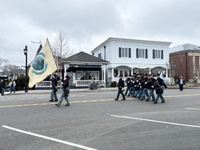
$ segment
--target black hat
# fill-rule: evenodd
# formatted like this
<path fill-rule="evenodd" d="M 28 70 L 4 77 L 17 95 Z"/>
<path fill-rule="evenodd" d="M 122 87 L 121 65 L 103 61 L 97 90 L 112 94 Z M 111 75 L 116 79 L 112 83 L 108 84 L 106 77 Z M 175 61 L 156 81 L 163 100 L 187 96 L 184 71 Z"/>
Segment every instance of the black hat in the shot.
<path fill-rule="evenodd" d="M 122 75 L 118 76 L 121 77 L 122 77 Z"/>
<path fill-rule="evenodd" d="M 147 74 L 144 74 L 144 76 L 147 76 Z"/>
<path fill-rule="evenodd" d="M 149 76 L 152 76 L 152 74 L 149 74 Z"/>
<path fill-rule="evenodd" d="M 160 74 L 155 75 L 158 76 L 160 76 Z"/>
<path fill-rule="evenodd" d="M 67 74 L 66 77 L 67 78 L 69 79 L 69 76 Z"/>
<path fill-rule="evenodd" d="M 139 75 L 143 75 L 141 72 Z"/>
<path fill-rule="evenodd" d="M 136 73 L 133 73 L 134 76 Z"/>

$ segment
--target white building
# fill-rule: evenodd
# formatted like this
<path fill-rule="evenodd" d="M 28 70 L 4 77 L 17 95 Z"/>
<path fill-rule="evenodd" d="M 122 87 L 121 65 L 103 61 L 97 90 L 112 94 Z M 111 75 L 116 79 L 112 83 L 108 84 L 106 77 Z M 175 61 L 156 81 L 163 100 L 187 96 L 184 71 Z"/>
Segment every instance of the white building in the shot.
<path fill-rule="evenodd" d="M 115 38 L 108 38 L 107 40 L 102 43 L 93 50 L 91 51 L 94 56 L 101 58 L 107 61 L 109 61 L 109 63 L 106 67 L 106 74 L 107 82 L 118 81 L 118 76 L 122 74 L 124 78 L 127 75 L 131 75 L 134 73 L 132 72 L 139 73 L 145 73 L 143 72 L 150 73 L 160 73 L 162 78 L 167 82 L 169 80 L 168 75 L 167 69 L 167 65 L 169 62 L 169 47 L 171 43 L 171 42 L 156 41 L 140 40 L 133 39 Z"/>

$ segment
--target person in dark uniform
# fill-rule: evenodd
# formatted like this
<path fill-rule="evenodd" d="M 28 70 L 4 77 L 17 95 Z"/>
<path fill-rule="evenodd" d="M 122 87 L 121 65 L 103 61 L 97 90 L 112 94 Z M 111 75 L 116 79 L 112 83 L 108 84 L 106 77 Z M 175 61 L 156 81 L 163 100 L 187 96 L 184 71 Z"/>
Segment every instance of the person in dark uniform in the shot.
<path fill-rule="evenodd" d="M 127 86 L 125 94 L 125 97 L 130 89 L 130 78 L 127 74 L 126 80 L 125 81 Z"/>
<path fill-rule="evenodd" d="M 136 97 L 134 98 L 138 97 L 139 91 L 139 75 L 138 73 L 135 79 L 135 83 L 134 90 L 135 88 L 135 93 L 133 97 Z"/>
<path fill-rule="evenodd" d="M 58 101 L 57 94 L 58 86 L 57 88 L 57 83 L 60 79 L 60 77 L 55 75 L 53 75 L 51 80 L 52 84 L 52 89 L 51 96 L 51 100 L 49 100 L 49 102 L 53 102 L 54 101 L 53 98 L 55 98 L 55 101 Z"/>
<path fill-rule="evenodd" d="M 147 80 L 148 84 L 147 82 L 147 89 L 149 90 L 149 94 L 146 100 L 147 101 L 151 100 L 150 99 L 150 97 L 152 97 L 152 101 L 155 101 L 154 88 L 154 84 L 155 80 L 152 75 L 151 73 L 149 76 L 148 82 Z"/>
<path fill-rule="evenodd" d="M 67 103 L 65 106 L 70 106 L 69 99 L 68 100 L 69 92 L 69 76 L 67 75 L 65 80 L 62 80 L 63 84 L 62 83 L 63 88 L 62 95 L 61 93 L 60 102 L 59 100 L 58 104 L 54 104 L 59 107 L 60 107 L 62 103 L 64 97 Z"/>
<path fill-rule="evenodd" d="M 123 94 L 124 88 L 124 80 L 123 80 L 121 75 L 120 74 L 118 85 L 118 91 L 117 98 L 114 100 L 118 101 L 119 95 L 121 94 L 123 98 L 122 100 L 125 100 L 125 95 Z"/>
<path fill-rule="evenodd" d="M 148 82 L 147 74 L 144 74 L 144 78 L 143 76 L 141 83 L 143 91 L 141 92 L 143 92 L 142 96 L 140 100 L 146 99 L 145 98 L 145 94 L 147 98 L 148 97 L 147 86 L 147 80 Z"/>
<path fill-rule="evenodd" d="M 132 95 L 133 97 L 134 93 L 134 84 L 135 86 L 134 81 L 135 83 L 133 76 L 134 75 L 132 75 L 129 82 L 129 88 L 130 86 L 129 91 L 129 92 L 128 96 Z"/>
<path fill-rule="evenodd" d="M 0 92 L 2 96 L 2 93 L 3 83 L 1 79 L 0 82 Z"/>
<path fill-rule="evenodd" d="M 157 74 L 156 77 L 157 78 L 155 82 L 154 83 L 154 87 L 156 90 L 157 97 L 156 98 L 154 102 L 156 105 L 159 98 L 161 98 L 162 102 L 160 103 L 165 103 L 165 100 L 162 95 L 164 91 L 163 85 L 164 86 L 166 90 L 167 87 L 165 83 L 164 83 L 163 79 L 160 78 L 160 74 Z"/>
<path fill-rule="evenodd" d="M 140 99 L 142 96 L 143 92 L 143 88 L 141 82 L 142 84 L 143 75 L 141 73 L 140 76 L 138 80 L 139 86 L 139 94 L 137 98 Z"/>
<path fill-rule="evenodd" d="M 178 81 L 180 91 L 183 91 L 183 85 L 185 85 L 185 78 L 184 80 L 182 76 L 181 75 Z"/>

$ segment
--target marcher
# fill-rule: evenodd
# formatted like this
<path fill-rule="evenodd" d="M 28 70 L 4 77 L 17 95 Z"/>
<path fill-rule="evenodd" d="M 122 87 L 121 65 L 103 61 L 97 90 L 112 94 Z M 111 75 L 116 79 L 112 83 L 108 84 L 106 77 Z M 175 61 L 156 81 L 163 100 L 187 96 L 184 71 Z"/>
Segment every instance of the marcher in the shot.
<path fill-rule="evenodd" d="M 10 95 L 12 92 L 12 90 L 15 94 L 15 88 L 16 84 L 14 80 L 12 78 L 9 83 L 10 91 Z"/>
<path fill-rule="evenodd" d="M 155 101 L 154 89 L 154 85 L 155 79 L 154 79 L 152 74 L 149 74 L 149 78 L 147 82 L 147 88 L 149 91 L 149 92 L 148 96 L 146 100 L 147 102 L 151 99 L 149 98 L 152 97 L 152 101 Z"/>
<path fill-rule="evenodd" d="M 67 75 L 65 80 L 63 81 L 61 82 L 63 82 L 62 87 L 63 85 L 63 90 L 61 95 L 60 100 L 57 105 L 56 103 L 55 106 L 56 104 L 59 108 L 61 105 L 64 97 L 67 103 L 65 106 L 70 106 L 69 99 L 68 100 L 69 94 L 69 76 Z"/>
<path fill-rule="evenodd" d="M 52 84 L 52 89 L 51 96 L 51 100 L 49 100 L 49 102 L 53 102 L 54 101 L 53 98 L 55 98 L 55 101 L 58 101 L 57 94 L 58 86 L 57 88 L 57 83 L 60 79 L 60 77 L 55 75 L 53 75 L 51 80 Z"/>
<path fill-rule="evenodd" d="M 147 74 L 144 74 L 144 76 L 141 82 L 142 88 L 143 89 L 142 94 L 143 92 L 141 99 L 140 100 L 146 99 L 145 98 L 145 94 L 147 98 L 148 97 L 147 86 L 147 80 L 148 82 Z"/>
<path fill-rule="evenodd" d="M 178 81 L 180 91 L 183 91 L 183 85 L 185 85 L 185 80 L 181 75 Z"/>
<path fill-rule="evenodd" d="M 1 86 L 0 91 L 2 92 L 0 92 L 2 96 L 4 95 L 5 85 L 5 83 L 3 79 L 1 79 Z"/>
<path fill-rule="evenodd" d="M 141 72 L 139 79 L 138 78 L 139 88 L 139 93 L 137 98 L 140 99 L 142 96 L 143 92 L 143 88 L 141 83 L 142 83 L 143 76 Z"/>
<path fill-rule="evenodd" d="M 123 98 L 122 100 L 125 100 L 125 95 L 123 94 L 124 88 L 124 80 L 122 79 L 122 75 L 120 75 L 118 85 L 118 91 L 117 98 L 115 99 L 117 102 L 120 94 L 124 97 Z"/>
<path fill-rule="evenodd" d="M 130 87 L 128 96 L 132 95 L 133 96 L 135 92 L 134 89 L 135 81 L 132 75 L 129 82 L 129 87 Z"/>
<path fill-rule="evenodd" d="M 167 87 L 163 80 L 160 78 L 160 74 L 157 74 L 156 77 L 157 78 L 155 82 L 154 83 L 154 87 L 156 90 L 156 92 L 157 96 L 154 102 L 156 105 L 159 98 L 161 98 L 162 102 L 160 103 L 165 103 L 165 100 L 162 95 L 164 91 L 163 85 L 164 86 L 166 90 Z"/>
<path fill-rule="evenodd" d="M 133 97 L 137 98 L 138 97 L 140 88 L 139 83 L 139 75 L 138 73 L 135 79 L 135 83 L 134 90 L 135 88 L 135 93 Z"/>
<path fill-rule="evenodd" d="M 127 75 L 125 82 L 126 82 L 127 86 L 125 94 L 125 97 L 130 89 L 130 77 Z"/>

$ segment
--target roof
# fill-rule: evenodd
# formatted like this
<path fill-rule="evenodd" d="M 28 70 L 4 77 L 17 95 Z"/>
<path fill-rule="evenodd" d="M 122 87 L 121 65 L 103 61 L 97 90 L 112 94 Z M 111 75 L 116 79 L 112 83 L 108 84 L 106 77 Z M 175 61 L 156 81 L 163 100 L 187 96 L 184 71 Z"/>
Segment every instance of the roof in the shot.
<path fill-rule="evenodd" d="M 91 51 L 93 53 L 94 52 L 99 48 L 104 46 L 108 43 L 112 41 L 120 40 L 122 42 L 126 42 L 141 43 L 145 42 L 150 43 L 155 43 L 164 44 L 169 46 L 172 42 L 157 41 L 145 40 L 133 39 L 121 38 L 117 38 L 111 37 L 109 38 L 95 48 Z"/>
<path fill-rule="evenodd" d="M 175 47 L 170 48 L 169 51 L 170 53 L 174 53 L 186 51 L 192 51 L 190 50 L 196 51 L 200 51 L 200 46 L 195 45 L 187 43 L 187 44 L 180 45 Z"/>
<path fill-rule="evenodd" d="M 109 62 L 94 56 L 90 54 L 86 53 L 82 51 L 69 57 L 65 59 L 63 59 L 63 62 L 75 63 L 78 64 L 83 63 L 87 63 L 102 64 L 108 64 Z"/>

